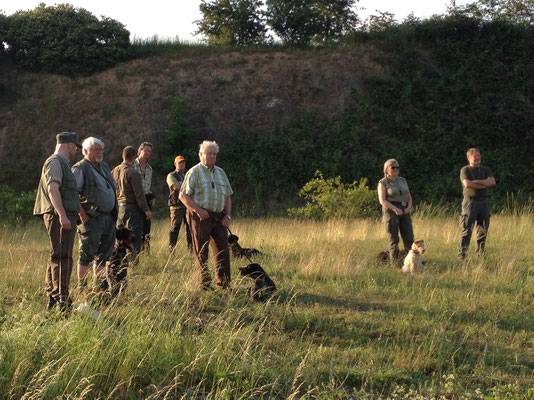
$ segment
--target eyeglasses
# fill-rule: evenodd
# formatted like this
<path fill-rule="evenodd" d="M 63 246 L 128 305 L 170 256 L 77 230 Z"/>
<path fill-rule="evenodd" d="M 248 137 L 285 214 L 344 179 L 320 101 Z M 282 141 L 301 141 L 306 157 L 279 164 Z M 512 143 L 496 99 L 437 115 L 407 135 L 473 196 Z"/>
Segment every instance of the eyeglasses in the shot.
<path fill-rule="evenodd" d="M 392 166 L 389 168 L 394 169 L 398 169 L 401 167 L 397 166 Z"/>

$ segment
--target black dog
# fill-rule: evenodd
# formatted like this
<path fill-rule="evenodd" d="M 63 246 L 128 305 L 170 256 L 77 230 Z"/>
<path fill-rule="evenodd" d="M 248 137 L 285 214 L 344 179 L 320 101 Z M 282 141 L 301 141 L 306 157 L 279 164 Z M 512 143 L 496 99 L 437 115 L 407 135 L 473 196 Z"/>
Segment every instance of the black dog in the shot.
<path fill-rule="evenodd" d="M 238 244 L 239 236 L 229 233 L 228 239 L 228 243 L 233 256 L 236 257 L 244 257 L 250 260 L 251 257 L 261 254 L 260 251 L 254 248 L 245 248 L 241 247 L 239 243 Z"/>
<path fill-rule="evenodd" d="M 136 238 L 128 228 L 124 227 L 116 230 L 116 241 L 114 250 L 107 265 L 107 272 L 106 276 L 109 290 L 112 297 L 115 297 L 124 292 L 127 286 L 127 271 L 129 264 L 129 259 L 128 250 L 133 250 L 133 243 L 135 242 Z"/>
<path fill-rule="evenodd" d="M 276 289 L 276 285 L 259 264 L 255 263 L 251 263 L 243 267 L 238 268 L 240 276 L 246 276 L 252 279 L 254 283 L 249 290 L 250 295 L 256 300 L 261 301 L 266 301 L 270 297 Z"/>

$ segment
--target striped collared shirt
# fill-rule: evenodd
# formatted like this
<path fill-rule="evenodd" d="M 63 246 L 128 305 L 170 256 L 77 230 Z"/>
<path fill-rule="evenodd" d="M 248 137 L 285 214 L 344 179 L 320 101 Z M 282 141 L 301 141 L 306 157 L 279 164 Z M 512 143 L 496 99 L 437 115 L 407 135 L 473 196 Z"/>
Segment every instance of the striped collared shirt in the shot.
<path fill-rule="evenodd" d="M 139 157 L 134 160 L 133 166 L 135 170 L 139 172 L 141 176 L 142 184 L 144 191 L 145 195 L 151 193 L 151 189 L 152 173 L 153 171 L 151 165 L 147 162 L 145 171 L 143 172 L 142 168 L 139 161 Z"/>
<path fill-rule="evenodd" d="M 223 169 L 216 166 L 211 170 L 200 162 L 187 172 L 183 183 L 180 192 L 188 195 L 192 197 L 193 201 L 201 207 L 209 211 L 216 212 L 222 212 L 224 209 L 226 198 L 232 195 L 233 191 L 231 187 L 228 179 Z"/>

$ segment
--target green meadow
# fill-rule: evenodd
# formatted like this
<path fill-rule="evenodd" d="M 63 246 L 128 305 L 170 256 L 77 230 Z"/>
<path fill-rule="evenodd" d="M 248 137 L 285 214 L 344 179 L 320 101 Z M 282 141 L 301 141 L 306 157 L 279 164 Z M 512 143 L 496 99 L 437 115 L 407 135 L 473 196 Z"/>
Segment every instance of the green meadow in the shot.
<path fill-rule="evenodd" d="M 422 275 L 409 276 L 377 260 L 377 253 L 386 247 L 387 240 L 382 224 L 378 219 L 314 221 L 287 219 L 236 219 L 231 227 L 243 246 L 257 248 L 263 253 L 256 258 L 278 285 L 276 295 L 265 303 L 253 301 L 246 292 L 250 282 L 237 276 L 237 268 L 248 261 L 232 258 L 233 292 L 201 292 L 193 260 L 186 250 L 183 231 L 175 254 L 169 256 L 166 243 L 168 220 L 162 219 L 153 225 L 152 255 L 142 255 L 140 265 L 130 268 L 128 292 L 109 306 L 100 308 L 97 320 L 87 313 L 73 312 L 68 319 L 46 310 L 44 279 L 48 245 L 44 227 L 37 221 L 16 225 L 4 222 L 0 231 L 0 398 L 51 399 L 475 399 L 534 399 L 534 214 L 520 212 L 493 216 L 485 256 L 475 257 L 472 247 L 465 263 L 456 261 L 457 217 L 432 215 L 421 211 L 413 216 L 416 238 L 424 238 L 427 248 L 425 269 Z M 76 297 L 75 273 L 71 283 L 76 308 L 82 300 Z"/>

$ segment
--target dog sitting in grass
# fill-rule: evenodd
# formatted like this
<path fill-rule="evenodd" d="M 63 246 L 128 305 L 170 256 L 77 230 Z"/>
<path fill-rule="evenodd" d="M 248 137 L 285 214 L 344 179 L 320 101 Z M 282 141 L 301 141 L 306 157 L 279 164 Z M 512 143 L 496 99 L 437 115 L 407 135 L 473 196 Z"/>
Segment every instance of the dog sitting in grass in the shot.
<path fill-rule="evenodd" d="M 422 256 L 426 249 L 423 240 L 416 240 L 412 245 L 411 249 L 404 260 L 402 271 L 406 273 L 411 273 L 411 274 L 423 272 L 423 256 Z"/>
<path fill-rule="evenodd" d="M 265 301 L 272 296 L 273 293 L 276 289 L 276 285 L 261 266 L 256 263 L 251 263 L 243 267 L 238 267 L 239 275 L 253 279 L 253 285 L 249 289 L 249 293 L 255 300 L 260 301 Z"/>
<path fill-rule="evenodd" d="M 377 259 L 382 262 L 386 262 L 390 261 L 390 251 L 386 249 L 382 251 L 377 255 Z M 399 251 L 399 255 L 398 260 L 403 261 L 404 260 L 408 253 L 405 249 Z"/>
<path fill-rule="evenodd" d="M 128 228 L 124 227 L 116 230 L 116 241 L 114 250 L 107 265 L 107 282 L 109 291 L 112 297 L 115 297 L 124 292 L 127 286 L 127 271 L 129 264 L 129 259 L 128 250 L 133 250 L 133 243 L 135 242 L 136 238 Z"/>
<path fill-rule="evenodd" d="M 239 237 L 233 234 L 228 234 L 228 242 L 231 252 L 234 257 L 244 257 L 248 259 L 252 258 L 254 256 L 261 254 L 260 251 L 254 248 L 244 248 L 238 243 Z"/>

